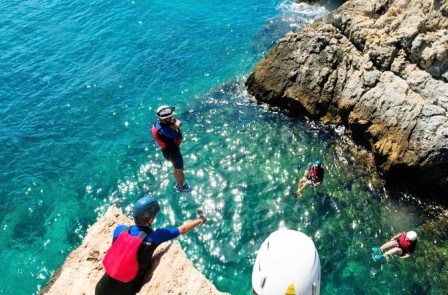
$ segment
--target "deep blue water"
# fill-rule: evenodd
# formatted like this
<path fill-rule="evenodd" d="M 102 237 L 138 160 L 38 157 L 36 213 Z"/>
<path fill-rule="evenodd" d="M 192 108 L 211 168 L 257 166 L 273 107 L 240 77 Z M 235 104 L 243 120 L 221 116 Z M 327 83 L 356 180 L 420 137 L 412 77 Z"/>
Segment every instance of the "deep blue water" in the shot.
<path fill-rule="evenodd" d="M 442 214 L 413 196 L 385 191 L 377 180 L 378 176 L 354 157 L 351 151 L 355 150 L 341 128 L 323 127 L 303 119 L 289 118 L 276 109 L 258 104 L 245 93 L 244 81 L 255 65 L 280 37 L 327 13 L 323 7 L 295 4 L 291 1 L 95 1 L 1 1 L 0 6 L 0 151 L 0 231 L 0 294 L 33 294 L 42 289 L 70 252 L 80 244 L 87 229 L 112 203 L 130 214 L 130 205 L 143 194 L 150 193 L 158 196 L 164 208 L 157 220 L 159 226 L 179 225 L 186 219 L 194 217 L 197 208 L 204 208 L 210 220 L 209 224 L 179 239 L 189 258 L 220 290 L 234 294 L 250 294 L 251 272 L 257 249 L 270 233 L 282 226 L 303 231 L 313 239 L 320 254 L 322 266 L 322 294 L 442 294 L 448 287 L 446 229 L 433 224 Z M 162 104 L 176 105 L 186 138 L 182 146 L 186 167 L 186 179 L 195 189 L 192 194 L 176 194 L 172 188 L 174 181 L 169 164 L 165 162 L 150 135 L 150 125 L 154 120 L 155 109 Z M 381 263 L 372 261 L 370 248 L 383 242 L 395 232 L 415 228 L 422 240 L 415 259 L 408 261 L 391 260 Z M 306 191 L 301 199 L 292 198 L 297 178 L 308 164 L 318 158 L 325 162 L 327 169 L 325 185 L 314 191 Z"/>

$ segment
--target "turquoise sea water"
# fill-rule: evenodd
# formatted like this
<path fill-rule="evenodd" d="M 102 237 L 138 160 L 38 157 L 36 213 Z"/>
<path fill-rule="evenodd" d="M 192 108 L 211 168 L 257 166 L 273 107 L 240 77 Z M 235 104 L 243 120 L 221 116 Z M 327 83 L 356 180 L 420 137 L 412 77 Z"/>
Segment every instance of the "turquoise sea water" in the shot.
<path fill-rule="evenodd" d="M 0 164 L 0 231 L 0 294 L 33 294 L 42 289 L 70 252 L 80 244 L 87 228 L 113 203 L 130 214 L 130 205 L 143 194 L 150 193 L 159 197 L 163 207 L 156 223 L 161 226 L 180 225 L 184 220 L 195 217 L 196 208 L 203 207 L 211 222 L 179 240 L 190 259 L 220 290 L 234 294 L 250 294 L 252 265 L 258 248 L 268 235 L 280 227 L 301 230 L 313 239 L 319 252 L 322 265 L 322 294 L 444 294 L 448 287 L 446 228 L 439 224 L 442 212 L 408 194 L 383 190 L 377 176 L 353 156 L 353 149 L 343 129 L 319 126 L 304 119 L 289 118 L 274 108 L 258 104 L 246 94 L 243 81 L 274 42 L 289 31 L 297 29 L 328 12 L 322 7 L 295 4 L 291 1 L 88 1 L 63 1 L 0 1 Z M 161 104 L 175 105 L 186 136 L 182 149 L 186 166 L 186 179 L 195 189 L 192 194 L 177 194 L 173 190 L 174 181 L 169 164 L 164 161 L 149 133 L 155 110 Z M 415 258 L 407 261 L 392 259 L 387 262 L 373 262 L 370 248 L 385 241 L 396 232 L 414 228 L 422 237 Z M 327 169 L 325 184 L 318 189 L 306 191 L 300 200 L 292 196 L 298 177 L 309 163 L 318 158 L 325 162 Z"/>

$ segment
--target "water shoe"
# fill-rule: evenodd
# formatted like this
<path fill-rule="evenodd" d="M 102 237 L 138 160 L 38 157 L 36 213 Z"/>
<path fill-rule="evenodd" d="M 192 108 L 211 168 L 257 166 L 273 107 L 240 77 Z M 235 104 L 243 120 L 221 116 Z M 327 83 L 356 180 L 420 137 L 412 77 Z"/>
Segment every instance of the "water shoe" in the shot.
<path fill-rule="evenodd" d="M 176 191 L 176 192 L 181 193 L 179 192 L 190 193 L 192 191 L 192 187 L 187 184 L 183 184 L 185 185 L 181 188 L 180 188 L 176 185 L 174 185 L 174 187 Z"/>
<path fill-rule="evenodd" d="M 374 257 L 376 261 L 377 261 L 381 260 L 384 256 L 385 255 L 377 254 L 379 255 L 375 255 Z"/>
<path fill-rule="evenodd" d="M 373 247 L 372 250 L 375 254 L 381 254 L 381 251 L 379 247 Z"/>

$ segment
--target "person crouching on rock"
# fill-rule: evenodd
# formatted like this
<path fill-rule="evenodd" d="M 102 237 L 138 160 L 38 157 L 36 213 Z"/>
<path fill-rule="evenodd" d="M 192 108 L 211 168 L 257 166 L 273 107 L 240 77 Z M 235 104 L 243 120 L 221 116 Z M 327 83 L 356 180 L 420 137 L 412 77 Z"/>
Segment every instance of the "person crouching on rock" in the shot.
<path fill-rule="evenodd" d="M 96 295 L 132 295 L 138 293 L 144 283 L 145 275 L 149 270 L 151 265 L 152 256 L 157 246 L 164 242 L 188 233 L 199 225 L 206 222 L 206 218 L 202 215 L 197 219 L 189 221 L 178 227 L 153 229 L 152 225 L 160 208 L 160 206 L 156 198 L 152 196 L 144 196 L 135 203 L 133 211 L 135 225 L 130 226 L 122 225 L 117 226 L 114 231 L 112 245 L 106 253 L 103 263 L 106 272 L 99 281 L 96 286 L 95 291 Z"/>

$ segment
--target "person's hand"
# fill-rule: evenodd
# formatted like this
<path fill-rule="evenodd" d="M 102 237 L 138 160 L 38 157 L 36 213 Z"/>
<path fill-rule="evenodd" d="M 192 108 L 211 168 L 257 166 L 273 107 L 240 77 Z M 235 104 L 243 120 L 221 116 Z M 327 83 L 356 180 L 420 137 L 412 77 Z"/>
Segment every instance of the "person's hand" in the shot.
<path fill-rule="evenodd" d="M 405 255 L 401 256 L 399 256 L 399 258 L 404 259 L 411 257 L 410 256 L 407 252 Z"/>
<path fill-rule="evenodd" d="M 172 123 L 177 127 L 179 128 L 181 126 L 182 122 L 179 120 L 173 117 Z"/>
<path fill-rule="evenodd" d="M 173 130 L 177 132 L 180 132 L 180 127 L 182 123 L 181 121 L 176 119 L 176 118 L 173 117 L 171 120 L 171 124 L 170 122 L 169 127 Z"/>
<path fill-rule="evenodd" d="M 201 215 L 198 217 L 202 220 L 202 224 L 205 224 L 207 222 L 207 218 L 203 215 Z"/>
<path fill-rule="evenodd" d="M 203 224 L 207 222 L 207 218 L 204 216 L 204 213 L 202 209 L 198 209 L 197 212 L 198 216 L 199 214 L 199 219 L 203 220 L 202 221 L 202 225 Z"/>

